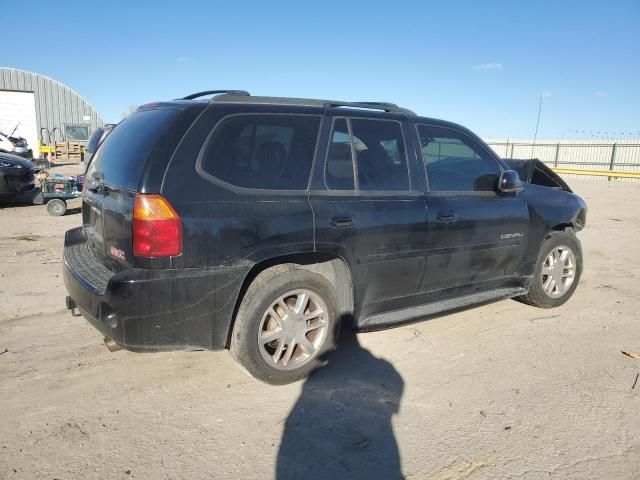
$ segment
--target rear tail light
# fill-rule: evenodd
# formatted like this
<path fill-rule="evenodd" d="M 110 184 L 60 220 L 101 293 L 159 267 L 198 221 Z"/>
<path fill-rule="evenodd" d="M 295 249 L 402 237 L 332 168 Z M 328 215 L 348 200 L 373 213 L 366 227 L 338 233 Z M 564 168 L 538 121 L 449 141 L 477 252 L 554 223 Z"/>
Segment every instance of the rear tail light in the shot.
<path fill-rule="evenodd" d="M 176 256 L 182 254 L 182 229 L 180 217 L 165 198 L 160 195 L 152 195 L 140 194 L 136 196 L 134 205 L 132 234 L 133 240 L 133 255 L 144 257 L 161 257 Z"/>

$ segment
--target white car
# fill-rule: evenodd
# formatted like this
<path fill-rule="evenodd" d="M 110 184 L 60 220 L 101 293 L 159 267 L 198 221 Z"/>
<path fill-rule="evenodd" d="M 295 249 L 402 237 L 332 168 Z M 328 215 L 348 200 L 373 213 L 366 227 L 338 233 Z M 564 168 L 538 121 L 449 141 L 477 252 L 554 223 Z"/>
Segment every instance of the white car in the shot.
<path fill-rule="evenodd" d="M 33 157 L 33 152 L 29 147 L 26 139 L 22 137 L 13 136 L 13 131 L 10 135 L 0 131 L 0 152 L 10 153 L 31 160 Z"/>

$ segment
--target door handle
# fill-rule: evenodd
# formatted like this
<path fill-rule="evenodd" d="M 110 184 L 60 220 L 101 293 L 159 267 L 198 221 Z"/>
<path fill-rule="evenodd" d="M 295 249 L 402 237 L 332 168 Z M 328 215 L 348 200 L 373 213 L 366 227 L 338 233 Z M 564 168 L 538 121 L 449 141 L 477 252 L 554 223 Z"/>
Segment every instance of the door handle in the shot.
<path fill-rule="evenodd" d="M 337 215 L 330 218 L 330 223 L 332 227 L 339 228 L 351 227 L 353 224 L 353 218 L 349 215 Z"/>
<path fill-rule="evenodd" d="M 102 183 L 95 183 L 88 185 L 87 188 L 90 191 L 94 193 L 100 193 L 103 185 Z"/>
<path fill-rule="evenodd" d="M 453 222 L 457 220 L 457 217 L 454 212 L 450 210 L 445 210 L 447 211 L 440 211 L 437 213 L 436 220 L 440 222 L 443 222 L 448 223 Z"/>
<path fill-rule="evenodd" d="M 96 183 L 88 187 L 88 190 L 94 193 L 102 194 L 105 195 L 114 189 L 103 183 Z"/>

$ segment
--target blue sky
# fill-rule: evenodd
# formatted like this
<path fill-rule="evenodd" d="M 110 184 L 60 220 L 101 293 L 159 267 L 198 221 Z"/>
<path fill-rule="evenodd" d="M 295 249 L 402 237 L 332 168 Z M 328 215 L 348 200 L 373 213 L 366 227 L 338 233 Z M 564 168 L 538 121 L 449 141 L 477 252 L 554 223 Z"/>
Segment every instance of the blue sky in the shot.
<path fill-rule="evenodd" d="M 61 81 L 84 96 L 107 121 L 118 121 L 128 106 L 177 97 L 200 90 L 215 88 L 245 89 L 257 95 L 291 96 L 355 100 L 394 101 L 423 115 L 460 122 L 486 138 L 532 138 L 540 95 L 544 92 L 539 138 L 585 138 L 598 137 L 640 138 L 640 1 L 459 1 L 373 2 L 348 1 L 282 2 L 275 1 L 177 2 L 39 2 L 2 0 L 4 18 L 16 21 L 3 21 L 4 46 L 0 55 L 0 65 L 34 71 Z M 50 35 L 35 31 L 36 25 L 52 25 Z"/>

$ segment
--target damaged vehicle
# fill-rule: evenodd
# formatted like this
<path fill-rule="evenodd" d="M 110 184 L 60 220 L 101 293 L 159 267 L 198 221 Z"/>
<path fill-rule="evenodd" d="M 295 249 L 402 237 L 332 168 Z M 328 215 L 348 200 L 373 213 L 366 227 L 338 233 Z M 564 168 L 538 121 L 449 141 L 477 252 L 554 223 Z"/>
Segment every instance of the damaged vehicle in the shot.
<path fill-rule="evenodd" d="M 35 176 L 33 166 L 31 162 L 15 155 L 0 152 L 0 200 L 7 200 L 14 199 L 26 193 L 35 191 Z"/>
<path fill-rule="evenodd" d="M 14 136 L 13 135 L 18 127 L 17 125 L 9 135 L 1 131 L 0 132 L 0 153 L 8 153 L 19 156 L 26 159 L 31 160 L 33 159 L 33 151 L 28 145 L 27 141 L 24 137 Z"/>
<path fill-rule="evenodd" d="M 64 281 L 68 292 L 67 308 L 80 313 L 103 334 L 109 347 L 137 351 L 227 349 L 252 376 L 275 385 L 300 380 L 326 361 L 326 354 L 335 348 L 341 327 L 370 332 L 508 298 L 543 308 L 562 306 L 573 294 L 580 279 L 584 260 L 577 234 L 585 225 L 587 208 L 584 201 L 542 163 L 501 160 L 477 135 L 457 124 L 421 116 L 390 103 L 254 97 L 243 91 L 206 91 L 177 100 L 144 105 L 117 125 L 98 149 L 87 171 L 82 207 L 83 225 L 66 233 L 64 251 Z"/>

